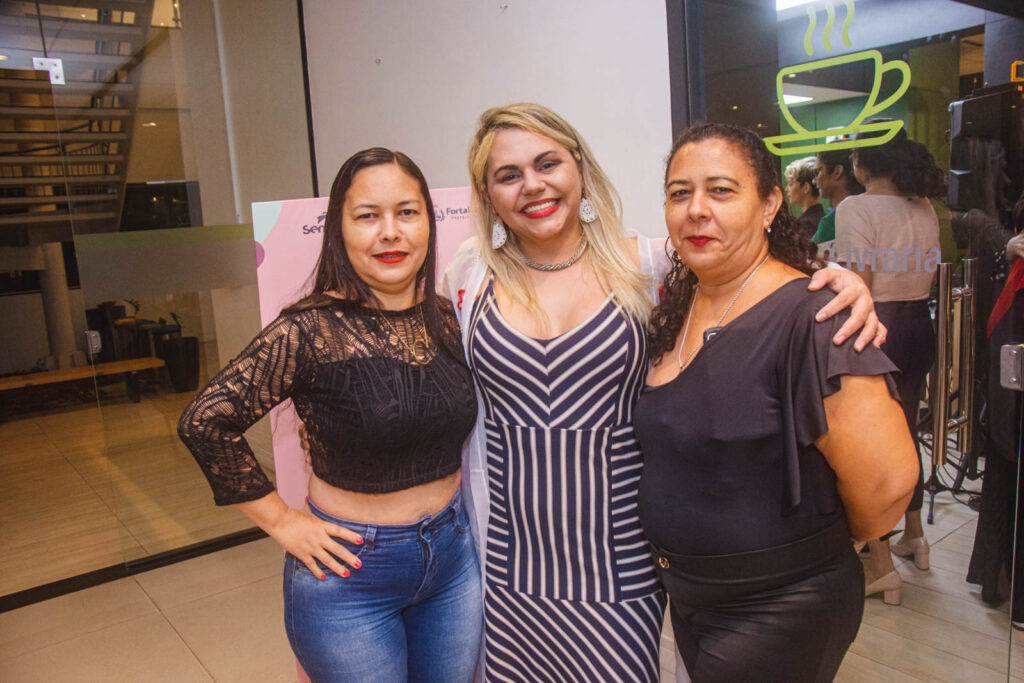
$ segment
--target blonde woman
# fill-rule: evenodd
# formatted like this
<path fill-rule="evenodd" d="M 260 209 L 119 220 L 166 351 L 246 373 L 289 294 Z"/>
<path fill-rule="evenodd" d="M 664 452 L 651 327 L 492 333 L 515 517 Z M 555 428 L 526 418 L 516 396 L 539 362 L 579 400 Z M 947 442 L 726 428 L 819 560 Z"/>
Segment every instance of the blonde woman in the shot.
<path fill-rule="evenodd" d="M 485 579 L 486 678 L 505 680 L 658 680 L 658 647 L 665 602 L 637 516 L 638 480 L 643 461 L 633 432 L 633 409 L 648 369 L 646 325 L 654 296 L 652 285 L 669 266 L 662 243 L 625 235 L 617 194 L 582 137 L 561 117 L 539 104 L 518 104 L 490 109 L 483 114 L 468 157 L 479 238 L 464 245 L 448 267 L 442 289 L 456 304 L 468 362 L 476 380 L 480 409 L 464 458 L 464 493 L 470 506 Z M 844 338 L 869 319 L 871 323 L 856 342 L 863 347 L 876 333 L 869 297 L 855 275 L 839 271 L 818 277 L 818 286 L 831 279 L 842 292 L 822 314 L 829 315 L 856 301 L 853 323 L 838 334 Z"/>

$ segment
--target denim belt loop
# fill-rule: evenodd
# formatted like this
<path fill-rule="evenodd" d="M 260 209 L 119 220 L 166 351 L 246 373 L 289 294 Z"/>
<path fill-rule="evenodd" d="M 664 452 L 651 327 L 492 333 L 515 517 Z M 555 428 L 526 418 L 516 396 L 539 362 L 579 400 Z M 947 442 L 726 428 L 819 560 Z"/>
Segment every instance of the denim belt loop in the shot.
<path fill-rule="evenodd" d="M 374 549 L 374 540 L 379 526 L 371 524 L 366 526 L 365 532 L 363 534 L 363 545 L 366 551 L 370 551 Z"/>

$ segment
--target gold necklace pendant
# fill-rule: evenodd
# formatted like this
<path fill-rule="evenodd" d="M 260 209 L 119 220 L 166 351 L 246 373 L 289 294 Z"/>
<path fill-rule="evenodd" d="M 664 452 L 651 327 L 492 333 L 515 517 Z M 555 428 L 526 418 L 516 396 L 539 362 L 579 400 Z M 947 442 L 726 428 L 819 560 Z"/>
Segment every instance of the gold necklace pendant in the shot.
<path fill-rule="evenodd" d="M 422 334 L 413 334 L 413 344 L 411 346 L 397 329 L 386 315 L 381 316 L 388 327 L 401 344 L 407 351 L 414 362 L 419 365 L 426 365 L 429 361 L 429 339 L 426 331 L 425 320 L 423 316 L 422 306 L 420 306 L 420 315 L 422 330 Z"/>
<path fill-rule="evenodd" d="M 414 341 L 410 351 L 415 361 L 421 365 L 425 365 L 428 360 L 429 347 L 424 339 L 417 337 Z"/>

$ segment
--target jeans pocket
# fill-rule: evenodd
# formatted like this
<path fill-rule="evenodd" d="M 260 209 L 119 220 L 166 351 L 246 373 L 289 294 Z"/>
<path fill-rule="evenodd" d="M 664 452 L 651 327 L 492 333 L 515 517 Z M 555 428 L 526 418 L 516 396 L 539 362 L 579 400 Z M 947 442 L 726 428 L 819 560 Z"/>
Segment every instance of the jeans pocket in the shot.
<path fill-rule="evenodd" d="M 362 562 L 364 557 L 369 551 L 366 543 L 362 544 L 355 544 L 336 537 L 331 538 L 344 547 Z M 287 556 L 293 559 L 296 573 L 319 577 L 309 570 L 305 563 L 289 553 Z M 326 574 L 332 574 L 334 573 L 318 560 L 316 560 L 317 566 Z M 344 566 L 349 566 L 340 556 L 331 554 L 335 559 Z"/>

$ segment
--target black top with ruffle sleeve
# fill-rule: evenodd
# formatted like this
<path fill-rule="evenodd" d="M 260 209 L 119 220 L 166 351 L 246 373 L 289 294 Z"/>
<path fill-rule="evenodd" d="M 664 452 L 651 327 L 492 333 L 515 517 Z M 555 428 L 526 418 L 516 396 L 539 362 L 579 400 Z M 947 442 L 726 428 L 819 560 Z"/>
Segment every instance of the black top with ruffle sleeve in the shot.
<path fill-rule="evenodd" d="M 823 399 L 839 390 L 841 375 L 885 376 L 892 397 L 897 397 L 891 375 L 897 369 L 882 351 L 870 345 L 858 354 L 853 348 L 853 337 L 837 347 L 831 340 L 849 314 L 845 312 L 818 324 L 813 315 L 834 295 L 827 291 L 809 292 L 804 277 L 780 287 L 724 327 L 704 345 L 683 372 L 666 384 L 643 390 L 633 420 L 644 457 L 639 503 L 642 525 L 649 540 L 660 549 L 686 556 L 728 555 L 784 545 L 816 534 L 844 516 L 834 473 L 814 442 L 828 431 Z"/>

